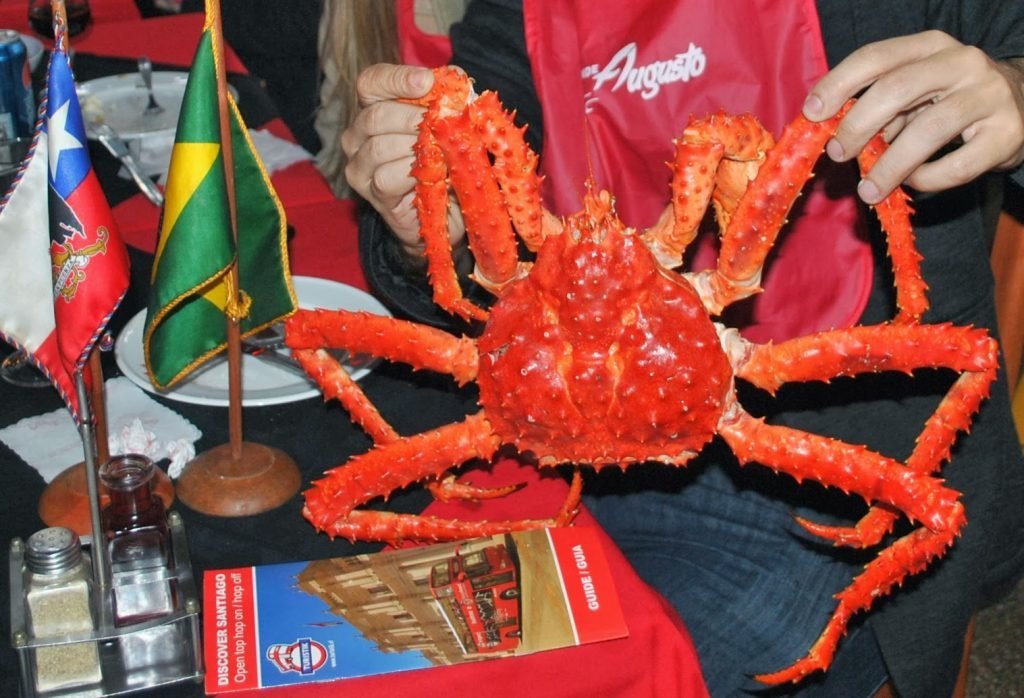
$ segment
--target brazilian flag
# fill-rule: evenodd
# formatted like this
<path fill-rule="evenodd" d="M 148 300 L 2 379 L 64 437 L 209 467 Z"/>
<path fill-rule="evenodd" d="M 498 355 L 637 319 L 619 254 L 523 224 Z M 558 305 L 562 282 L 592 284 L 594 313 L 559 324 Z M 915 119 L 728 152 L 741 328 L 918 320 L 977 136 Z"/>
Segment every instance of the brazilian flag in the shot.
<path fill-rule="evenodd" d="M 229 115 L 237 228 L 237 248 L 232 230 L 225 157 L 221 141 L 218 91 L 219 23 L 215 21 L 216 3 L 210 1 L 202 35 L 186 87 L 169 168 L 162 221 L 151 281 L 152 285 L 144 333 L 144 356 L 151 381 L 156 388 L 170 388 L 225 348 L 227 340 L 226 316 L 239 320 L 242 338 L 251 335 L 293 312 L 296 303 L 288 268 L 285 213 L 250 139 L 248 131 L 230 94 L 225 94 Z M 235 295 L 231 275 L 237 253 L 239 294 Z"/>

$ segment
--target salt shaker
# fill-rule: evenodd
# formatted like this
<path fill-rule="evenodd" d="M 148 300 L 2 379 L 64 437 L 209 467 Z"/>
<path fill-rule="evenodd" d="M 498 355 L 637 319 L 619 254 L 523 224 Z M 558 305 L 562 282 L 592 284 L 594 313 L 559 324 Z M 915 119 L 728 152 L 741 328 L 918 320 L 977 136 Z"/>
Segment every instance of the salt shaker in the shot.
<path fill-rule="evenodd" d="M 36 640 L 56 639 L 66 635 L 87 633 L 95 630 L 91 574 L 88 558 L 83 553 L 79 537 L 68 528 L 52 527 L 37 531 L 27 539 L 25 562 L 25 599 L 30 632 Z M 35 683 L 38 693 L 99 683 L 102 678 L 98 648 L 95 640 L 39 647 L 35 649 Z"/>
<path fill-rule="evenodd" d="M 169 573 L 172 561 L 169 527 L 163 502 L 153 491 L 152 483 L 156 467 L 150 458 L 135 453 L 113 457 L 100 468 L 100 479 L 109 491 L 110 502 L 101 515 L 101 524 L 106 538 L 111 568 L 115 625 L 122 626 L 165 615 L 174 611 L 174 586 Z"/>

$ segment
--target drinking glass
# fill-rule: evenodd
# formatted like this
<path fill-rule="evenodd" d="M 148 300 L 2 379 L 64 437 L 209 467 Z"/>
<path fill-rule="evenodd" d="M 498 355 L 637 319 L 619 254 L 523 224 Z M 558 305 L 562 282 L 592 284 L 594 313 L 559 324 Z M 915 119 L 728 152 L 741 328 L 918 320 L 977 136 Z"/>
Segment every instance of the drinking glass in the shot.
<path fill-rule="evenodd" d="M 50 0 L 29 0 L 28 7 L 28 20 L 34 31 L 41 36 L 47 38 L 52 38 L 54 34 L 52 12 Z M 66 0 L 67 30 L 69 36 L 74 37 L 86 29 L 91 22 L 91 9 L 88 0 Z"/>
<path fill-rule="evenodd" d="M 18 350 L 4 358 L 0 366 L 0 378 L 13 385 L 31 388 L 51 386 L 50 382 L 28 359 L 26 354 L 22 350 Z"/>

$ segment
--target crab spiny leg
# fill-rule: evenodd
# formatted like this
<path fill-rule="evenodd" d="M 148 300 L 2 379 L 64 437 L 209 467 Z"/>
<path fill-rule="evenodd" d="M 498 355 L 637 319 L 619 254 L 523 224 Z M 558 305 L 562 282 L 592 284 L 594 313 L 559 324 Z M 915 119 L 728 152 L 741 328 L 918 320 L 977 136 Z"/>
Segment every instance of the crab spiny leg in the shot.
<path fill-rule="evenodd" d="M 494 157 L 493 170 L 505 200 L 505 209 L 516 231 L 532 252 L 538 250 L 545 237 L 544 218 L 540 195 L 541 178 L 536 174 L 538 158 L 523 137 L 526 127 L 517 127 L 514 123 L 514 115 L 504 111 L 496 92 L 483 92 L 468 108 L 467 113 L 475 129 L 480 135 L 488 151 Z"/>
<path fill-rule="evenodd" d="M 923 571 L 934 557 L 943 553 L 952 543 L 966 521 L 959 493 L 943 486 L 937 478 L 908 469 L 898 462 L 858 446 L 784 427 L 770 425 L 745 413 L 736 406 L 719 430 L 741 463 L 756 461 L 801 480 L 807 478 L 857 494 L 872 502 L 881 501 L 893 506 L 924 525 L 888 547 L 837 597 L 839 602 L 828 624 L 808 655 L 785 670 L 756 677 L 767 684 L 795 681 L 813 671 L 826 669 L 831 662 L 836 645 L 845 632 L 848 621 L 854 613 L 868 609 L 878 597 L 888 593 L 909 575 Z"/>
<path fill-rule="evenodd" d="M 485 320 L 488 313 L 463 297 L 453 259 L 448 230 L 448 216 L 450 200 L 448 194 L 448 172 L 442 151 L 429 125 L 441 118 L 463 112 L 474 96 L 471 83 L 465 73 L 455 67 L 444 67 L 433 70 L 434 86 L 423 98 L 399 100 L 407 103 L 425 107 L 427 111 L 422 120 L 414 150 L 415 160 L 410 174 L 417 180 L 414 204 L 417 210 L 434 298 L 437 304 L 465 319 Z"/>
<path fill-rule="evenodd" d="M 426 541 L 452 541 L 516 531 L 553 527 L 563 527 L 570 524 L 578 512 L 582 485 L 582 477 L 578 468 L 574 473 L 566 500 L 555 519 L 531 519 L 512 521 L 475 521 L 453 520 L 388 512 L 357 510 L 351 512 L 347 518 L 338 520 L 326 526 L 324 530 L 332 537 L 344 537 L 354 542 L 358 540 L 386 542 L 395 545 L 405 540 Z"/>
<path fill-rule="evenodd" d="M 714 174 L 721 160 L 724 149 L 720 143 L 691 143 L 681 138 L 676 144 L 675 159 L 670 165 L 673 171 L 671 202 L 654 225 L 643 233 L 643 240 L 662 266 L 670 269 L 680 266 L 683 254 L 696 236 L 709 205 L 714 188 Z"/>
<path fill-rule="evenodd" d="M 910 371 L 921 367 L 943 367 L 965 372 L 956 380 L 926 424 L 905 466 L 922 473 L 934 473 L 949 459 L 952 446 L 958 434 L 968 430 L 973 416 L 988 395 L 998 367 L 996 343 L 984 330 L 946 325 L 880 325 L 825 332 L 772 345 L 762 345 L 750 349 L 748 360 L 737 368 L 737 375 L 772 393 L 786 382 L 830 379 L 835 376 L 890 370 Z M 890 531 L 899 513 L 885 505 L 875 506 L 853 527 L 827 526 L 799 517 L 796 521 L 811 533 L 841 545 L 864 547 L 876 544 Z"/>
<path fill-rule="evenodd" d="M 738 376 L 772 393 L 787 382 L 802 382 L 885 371 L 909 372 L 918 368 L 943 367 L 958 371 L 989 372 L 997 366 L 997 345 L 984 329 L 956 326 L 949 324 L 927 325 L 893 325 L 886 324 L 827 331 L 778 343 L 753 346 L 746 361 L 735 367 Z"/>
<path fill-rule="evenodd" d="M 332 538 L 342 537 L 354 542 L 358 540 L 381 542 L 396 545 L 408 540 L 434 542 L 463 540 L 517 531 L 545 528 L 555 525 L 551 520 L 531 519 L 512 521 L 471 521 L 377 511 L 355 510 L 348 517 L 328 524 L 323 530 Z"/>
<path fill-rule="evenodd" d="M 800 116 L 786 127 L 739 203 L 730 223 L 723 236 L 717 269 L 693 275 L 692 279 L 710 313 L 716 314 L 731 303 L 759 292 L 762 267 L 790 210 L 808 179 L 825 145 L 849 107 L 849 102 L 831 119 L 816 123 Z"/>
<path fill-rule="evenodd" d="M 675 158 L 669 165 L 673 172 L 671 202 L 657 223 L 643 234 L 643 239 L 664 267 L 673 268 L 680 265 L 683 253 L 695 237 L 710 202 L 714 201 L 719 227 L 723 230 L 727 227 L 740 198 L 764 161 L 765 154 L 773 145 L 773 138 L 752 115 L 735 115 L 719 114 L 691 122 L 676 143 Z"/>
<path fill-rule="evenodd" d="M 401 437 L 383 418 L 345 368 L 327 352 L 322 350 L 293 350 L 293 356 L 303 368 L 320 386 L 325 398 L 338 400 L 358 425 L 379 445 L 396 441 Z M 458 483 L 453 475 L 448 475 L 438 480 L 425 483 L 435 498 L 445 501 L 456 499 L 470 499 L 474 500 L 496 498 L 506 496 L 519 489 L 521 485 L 490 488 L 475 487 L 467 483 Z"/>
<path fill-rule="evenodd" d="M 452 466 L 473 458 L 490 458 L 499 444 L 498 438 L 490 433 L 490 427 L 483 415 L 473 415 L 463 422 L 380 446 L 330 471 L 307 492 L 303 514 L 317 529 L 325 532 L 331 537 L 342 536 L 352 540 L 369 540 L 398 544 L 405 540 L 436 541 L 456 540 L 505 532 L 568 525 L 577 511 L 581 486 L 576 479 L 565 503 L 555 519 L 471 522 L 378 511 L 358 510 L 354 507 L 417 481 L 439 475 Z"/>
<path fill-rule="evenodd" d="M 786 427 L 768 424 L 751 416 L 735 405 L 733 415 L 720 425 L 720 432 L 742 464 L 756 461 L 777 471 L 786 473 L 801 482 L 808 479 L 858 495 L 870 502 L 884 502 L 895 507 L 932 530 L 947 530 L 957 519 L 957 512 L 962 510 L 958 492 L 942 485 L 940 480 L 930 475 L 910 470 L 897 460 L 886 457 L 860 445 L 852 444 Z"/>
<path fill-rule="evenodd" d="M 902 189 L 898 188 L 874 207 L 887 238 L 887 244 L 894 272 L 898 312 L 894 322 L 901 323 L 917 323 L 928 308 L 927 287 L 920 273 L 921 256 L 916 248 L 910 217 L 913 212 L 909 204 L 909 198 Z M 868 143 L 857 158 L 862 175 L 871 168 L 888 146 L 879 133 Z"/>
<path fill-rule="evenodd" d="M 390 424 L 385 421 L 376 408 L 346 370 L 337 360 L 324 350 L 297 349 L 292 352 L 293 357 L 307 373 L 319 386 L 326 400 L 337 399 L 349 414 L 352 420 L 357 424 L 370 436 L 374 443 L 386 443 L 397 440 L 399 436 Z"/>
<path fill-rule="evenodd" d="M 477 275 L 499 287 L 516 277 L 519 268 L 516 238 L 495 173 L 492 168 L 483 137 L 484 128 L 473 125 L 468 112 L 427 123 L 447 164 L 449 182 L 456 194 L 465 223 L 469 245 L 477 265 Z"/>
<path fill-rule="evenodd" d="M 467 337 L 457 338 L 443 331 L 414 323 L 362 312 L 339 310 L 308 310 L 300 309 L 285 321 L 285 343 L 293 350 L 314 349 L 326 346 L 346 349 L 352 353 L 367 353 L 394 361 L 400 361 L 419 369 L 425 369 L 451 374 L 460 385 L 475 380 L 478 368 L 478 356 L 475 343 Z"/>
<path fill-rule="evenodd" d="M 962 510 L 957 525 L 949 530 L 934 532 L 925 528 L 916 529 L 883 550 L 848 587 L 837 595 L 837 607 L 822 633 L 805 656 L 790 666 L 776 672 L 754 675 L 755 680 L 771 685 L 798 681 L 814 671 L 824 671 L 830 666 L 837 646 L 844 634 L 850 618 L 856 613 L 869 609 L 876 597 L 887 594 L 907 577 L 925 570 L 932 559 L 943 554 L 953 543 L 963 522 Z"/>
<path fill-rule="evenodd" d="M 438 477 L 452 467 L 475 458 L 491 459 L 499 444 L 499 440 L 482 414 L 469 416 L 464 421 L 388 443 L 380 444 L 370 451 L 354 457 L 344 465 L 328 470 L 325 477 L 313 483 L 313 488 L 307 491 L 304 514 L 318 529 L 323 530 L 332 522 L 347 517 L 354 508 L 379 496 L 385 497 L 394 491 L 420 481 Z"/>
<path fill-rule="evenodd" d="M 953 443 L 959 433 L 968 431 L 973 417 L 982 402 L 989 394 L 990 387 L 996 376 L 997 368 L 993 367 L 987 371 L 965 373 L 958 378 L 927 422 L 905 466 L 917 471 L 928 473 L 937 472 L 943 463 L 949 460 Z M 810 532 L 841 545 L 856 547 L 867 547 L 879 543 L 891 530 L 900 513 L 887 506 L 874 506 L 852 527 L 833 526 L 820 524 L 801 517 L 796 517 L 797 522 Z"/>
<path fill-rule="evenodd" d="M 827 668 L 836 645 L 853 613 L 869 608 L 877 597 L 888 592 L 908 575 L 923 570 L 930 560 L 948 547 L 964 524 L 964 513 L 956 492 L 942 486 L 939 480 L 907 469 L 897 462 L 856 446 L 782 427 L 769 426 L 742 413 L 720 431 L 743 463 L 755 460 L 801 479 L 807 478 L 857 493 L 872 501 L 885 501 L 928 526 L 887 548 L 839 598 L 840 603 L 811 654 L 786 671 L 759 677 L 763 681 L 774 683 L 798 679 L 813 670 Z"/>
<path fill-rule="evenodd" d="M 448 173 L 442 152 L 430 128 L 422 127 L 414 147 L 415 159 L 411 174 L 416 179 L 414 204 L 420 223 L 420 233 L 425 245 L 424 252 L 434 300 L 439 306 L 465 319 L 485 320 L 488 313 L 463 297 L 453 259 L 448 227 L 449 196 L 448 191 Z"/>

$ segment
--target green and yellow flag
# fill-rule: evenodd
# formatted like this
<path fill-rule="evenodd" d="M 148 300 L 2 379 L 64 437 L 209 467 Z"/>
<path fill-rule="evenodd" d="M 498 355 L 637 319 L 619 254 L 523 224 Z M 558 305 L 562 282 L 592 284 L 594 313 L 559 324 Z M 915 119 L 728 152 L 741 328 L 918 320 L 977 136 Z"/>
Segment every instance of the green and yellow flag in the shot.
<path fill-rule="evenodd" d="M 225 94 L 229 116 L 237 228 L 237 249 L 231 225 L 231 203 L 221 134 L 218 89 L 221 56 L 217 2 L 207 2 L 206 22 L 186 86 L 167 181 L 164 210 L 151 280 L 152 285 L 144 334 L 144 355 L 151 381 L 158 389 L 171 387 L 225 348 L 227 340 L 226 316 L 239 319 L 242 338 L 255 333 L 292 312 L 297 305 L 288 266 L 285 214 L 231 95 Z M 238 297 L 234 297 L 230 274 L 238 252 Z"/>

